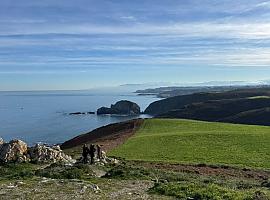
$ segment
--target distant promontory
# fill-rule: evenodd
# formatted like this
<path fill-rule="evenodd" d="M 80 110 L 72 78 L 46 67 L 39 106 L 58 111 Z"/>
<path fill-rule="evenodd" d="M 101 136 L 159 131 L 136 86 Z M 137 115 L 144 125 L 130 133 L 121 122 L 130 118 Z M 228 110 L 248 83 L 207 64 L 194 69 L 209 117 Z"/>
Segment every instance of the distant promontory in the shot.
<path fill-rule="evenodd" d="M 108 107 L 102 107 L 97 110 L 97 114 L 99 115 L 104 114 L 113 114 L 130 115 L 136 115 L 141 113 L 140 111 L 140 107 L 135 103 L 130 101 L 124 100 L 120 100 L 122 101 L 119 101 L 115 104 L 114 105 L 112 104 L 110 108 Z"/>

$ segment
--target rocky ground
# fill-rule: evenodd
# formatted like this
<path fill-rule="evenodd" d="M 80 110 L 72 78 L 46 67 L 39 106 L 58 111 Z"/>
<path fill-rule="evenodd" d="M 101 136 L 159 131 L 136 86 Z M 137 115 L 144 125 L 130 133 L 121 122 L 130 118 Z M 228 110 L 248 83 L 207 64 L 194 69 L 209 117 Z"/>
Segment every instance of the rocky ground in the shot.
<path fill-rule="evenodd" d="M 154 183 L 153 180 L 130 177 L 129 176 L 120 178 L 116 176 L 106 177 L 109 171 L 118 165 L 103 166 L 84 164 L 75 164 L 75 166 L 68 166 L 60 164 L 47 165 L 27 164 L 11 164 L 0 166 L 0 199 L 6 200 L 19 199 L 25 200 L 32 199 L 64 199 L 62 200 L 75 199 L 144 199 L 173 199 L 170 197 L 162 196 L 155 194 L 150 194 L 149 189 L 153 187 Z"/>
<path fill-rule="evenodd" d="M 165 196 L 151 195 L 147 193 L 148 189 L 153 186 L 153 182 L 149 181 L 123 180 L 99 180 L 91 182 L 88 181 L 57 179 L 37 178 L 32 180 L 24 180 L 8 181 L 0 183 L 0 199 L 6 200 L 19 199 L 23 199 L 28 200 L 33 199 L 52 199 L 50 200 L 57 199 L 69 200 L 80 199 L 99 199 L 101 200 L 112 199 L 173 199 Z"/>
<path fill-rule="evenodd" d="M 242 200 L 246 199 L 263 200 L 268 200 L 270 197 L 270 172 L 258 169 L 254 170 L 248 169 L 233 168 L 221 166 L 191 165 L 177 165 L 143 162 L 123 161 L 116 164 L 97 165 L 83 164 L 78 163 L 72 166 L 68 166 L 64 164 L 32 164 L 28 163 L 22 164 L 10 164 L 0 166 L 0 200 L 20 199 L 24 200 L 33 199 L 106 199 L 164 199 L 225 199 L 232 200 L 237 199 Z M 216 197 L 211 195 L 217 195 Z"/>

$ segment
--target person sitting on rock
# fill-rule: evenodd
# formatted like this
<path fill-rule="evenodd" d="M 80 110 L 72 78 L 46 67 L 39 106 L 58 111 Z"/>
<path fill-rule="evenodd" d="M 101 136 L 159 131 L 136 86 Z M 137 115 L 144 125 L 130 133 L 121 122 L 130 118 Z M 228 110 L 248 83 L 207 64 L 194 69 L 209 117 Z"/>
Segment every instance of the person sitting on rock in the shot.
<path fill-rule="evenodd" d="M 86 145 L 85 143 L 83 146 L 82 154 L 83 162 L 85 165 L 88 161 L 88 155 L 89 149 Z"/>
<path fill-rule="evenodd" d="M 89 155 L 90 153 L 90 157 L 91 161 L 90 159 L 90 164 L 94 164 L 94 160 L 95 152 L 96 150 L 94 145 L 92 143 L 90 146 Z"/>

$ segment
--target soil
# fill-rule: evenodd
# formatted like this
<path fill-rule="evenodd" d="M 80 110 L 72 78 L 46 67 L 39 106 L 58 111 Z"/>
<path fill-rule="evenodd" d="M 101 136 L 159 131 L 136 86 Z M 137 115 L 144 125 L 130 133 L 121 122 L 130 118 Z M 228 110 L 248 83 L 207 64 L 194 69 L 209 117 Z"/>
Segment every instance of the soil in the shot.
<path fill-rule="evenodd" d="M 169 171 L 179 172 L 192 173 L 200 175 L 211 176 L 223 176 L 227 178 L 231 178 L 229 177 L 236 178 L 242 178 L 253 179 L 262 181 L 264 180 L 268 180 L 270 177 L 270 172 L 269 170 L 259 169 L 252 169 L 233 167 L 229 166 L 209 165 L 201 164 L 195 165 L 179 164 L 161 163 L 149 162 L 135 161 L 136 164 L 141 165 L 147 168 L 157 169 Z"/>

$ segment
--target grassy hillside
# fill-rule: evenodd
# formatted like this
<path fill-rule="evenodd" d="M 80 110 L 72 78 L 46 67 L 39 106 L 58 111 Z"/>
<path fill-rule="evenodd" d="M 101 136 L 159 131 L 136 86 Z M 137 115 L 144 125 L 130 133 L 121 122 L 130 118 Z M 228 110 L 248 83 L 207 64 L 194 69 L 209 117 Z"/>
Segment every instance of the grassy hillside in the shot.
<path fill-rule="evenodd" d="M 171 118 L 190 119 L 208 121 L 214 121 L 238 123 L 260 125 L 270 125 L 268 109 L 266 109 L 270 107 L 270 97 L 253 97 L 251 98 L 231 99 L 211 101 L 190 104 L 180 109 L 170 111 L 159 116 L 159 118 Z"/>
<path fill-rule="evenodd" d="M 262 96 L 270 96 L 270 88 L 252 88 L 250 89 L 242 89 L 223 92 L 219 92 L 215 93 L 214 92 L 204 93 L 196 93 L 188 95 L 177 96 L 165 99 L 160 100 L 152 103 L 146 108 L 145 113 L 148 114 L 155 116 L 163 114 L 173 110 L 180 109 L 187 105 L 194 103 L 204 102 L 214 100 L 236 99 L 242 98 Z"/>
<path fill-rule="evenodd" d="M 239 114 L 222 119 L 221 121 L 225 122 L 243 124 L 250 124 L 265 125 L 270 126 L 270 108 L 268 107 L 265 108 L 252 110 L 251 110 L 244 112 L 239 113 Z"/>
<path fill-rule="evenodd" d="M 125 158 L 129 160 L 158 161 L 176 163 L 194 163 L 219 164 L 266 168 L 270 168 L 270 127 L 241 125 L 220 123 L 203 122 L 188 120 L 158 119 L 147 119 L 136 134 L 132 137 L 124 144 L 110 152 L 111 155 Z"/>

